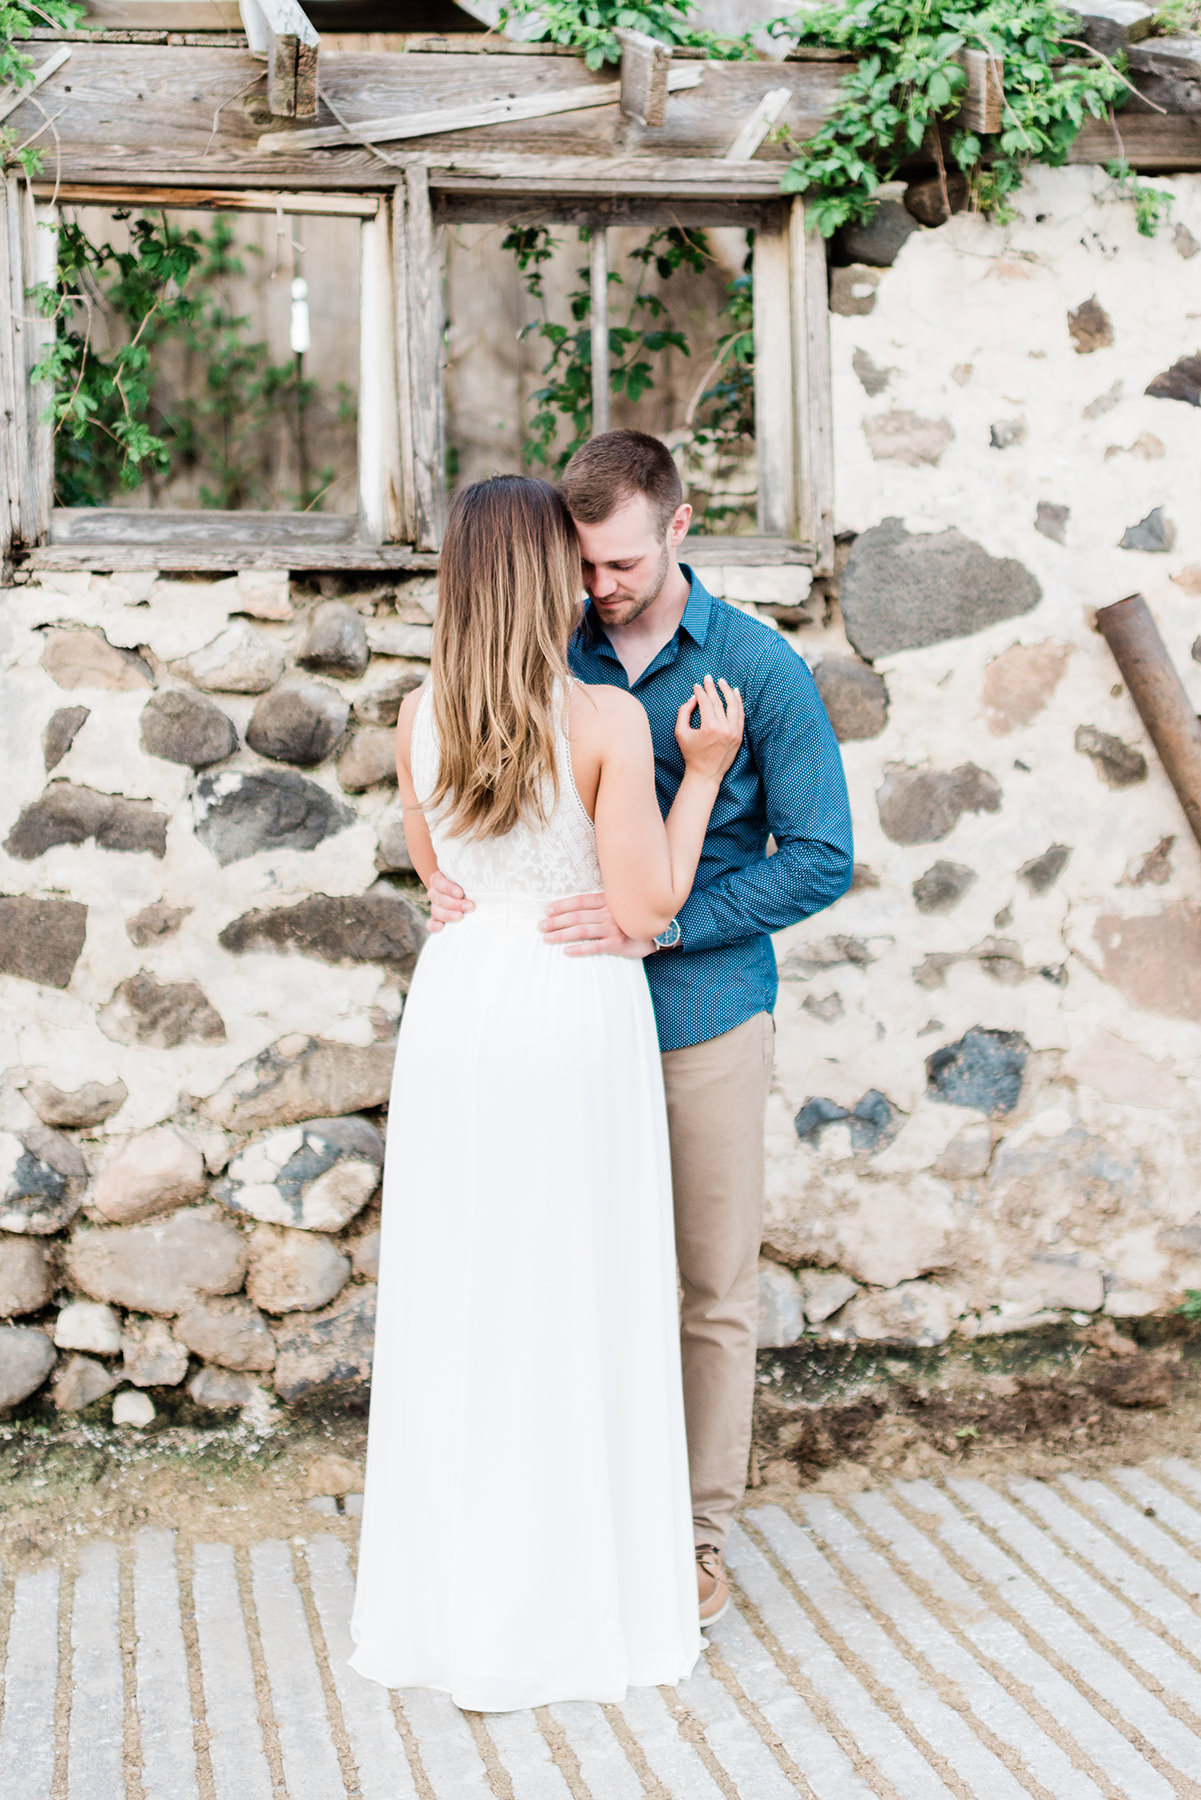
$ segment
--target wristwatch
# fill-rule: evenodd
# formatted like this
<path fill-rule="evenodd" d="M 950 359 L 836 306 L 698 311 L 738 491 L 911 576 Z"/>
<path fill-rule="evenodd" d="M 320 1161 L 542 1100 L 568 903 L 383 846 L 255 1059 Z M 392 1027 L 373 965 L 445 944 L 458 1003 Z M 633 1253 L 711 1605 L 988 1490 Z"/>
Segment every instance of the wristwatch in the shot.
<path fill-rule="evenodd" d="M 657 949 L 669 949 L 678 947 L 681 939 L 681 929 L 678 918 L 673 918 L 662 932 L 652 939 Z"/>

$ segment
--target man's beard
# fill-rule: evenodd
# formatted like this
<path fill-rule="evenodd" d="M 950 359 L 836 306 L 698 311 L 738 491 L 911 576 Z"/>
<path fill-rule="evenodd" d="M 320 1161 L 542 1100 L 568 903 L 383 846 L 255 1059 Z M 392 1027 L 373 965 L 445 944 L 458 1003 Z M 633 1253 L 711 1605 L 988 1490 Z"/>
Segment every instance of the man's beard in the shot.
<path fill-rule="evenodd" d="M 666 582 L 672 560 L 666 540 L 662 547 L 659 564 L 651 580 L 637 594 L 624 601 L 622 614 L 609 619 L 608 623 L 619 626 L 626 626 L 640 616 L 658 599 Z"/>

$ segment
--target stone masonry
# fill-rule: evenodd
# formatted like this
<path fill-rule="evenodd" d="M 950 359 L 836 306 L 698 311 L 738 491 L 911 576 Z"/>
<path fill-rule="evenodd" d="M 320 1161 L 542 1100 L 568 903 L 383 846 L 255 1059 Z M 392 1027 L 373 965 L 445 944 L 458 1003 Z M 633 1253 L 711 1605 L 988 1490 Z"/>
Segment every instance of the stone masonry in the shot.
<path fill-rule="evenodd" d="M 1141 589 L 1200 703 L 1201 510 L 1195 493 L 1201 411 L 1182 370 L 1201 353 L 1190 243 L 1201 236 L 1201 177 L 1169 179 L 1175 226 L 1146 241 L 1108 176 L 1075 168 L 1032 176 L 1007 227 L 959 214 L 943 227 L 898 231 L 871 264 L 841 261 L 831 282 L 839 580 L 811 582 L 807 569 L 696 565 L 712 589 L 778 628 L 810 662 L 843 744 L 856 824 L 856 883 L 836 908 L 781 935 L 776 1074 L 768 1127 L 769 1202 L 761 1337 L 766 1348 L 816 1335 L 923 1343 L 1023 1327 L 1067 1314 L 1150 1315 L 1201 1283 L 1201 1216 L 1193 1174 L 1201 1144 L 1201 856 L 1091 617 L 1096 607 Z M 424 928 L 396 804 L 389 736 L 401 699 L 426 671 L 436 590 L 433 577 L 294 579 L 261 571 L 198 579 L 146 573 L 43 575 L 0 596 L 4 781 L 0 844 L 0 1407 L 42 1392 L 62 1410 L 111 1405 L 133 1421 L 170 1388 L 211 1412 L 361 1392 L 369 1369 L 383 1146 L 395 1032 Z"/>

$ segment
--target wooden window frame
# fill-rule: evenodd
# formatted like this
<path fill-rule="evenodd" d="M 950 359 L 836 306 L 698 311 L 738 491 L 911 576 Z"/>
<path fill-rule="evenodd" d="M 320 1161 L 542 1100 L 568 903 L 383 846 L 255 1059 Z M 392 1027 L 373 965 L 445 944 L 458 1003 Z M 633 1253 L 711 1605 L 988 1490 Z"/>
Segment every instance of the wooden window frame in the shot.
<path fill-rule="evenodd" d="M 40 228 L 34 207 L 50 190 L 7 176 L 0 222 L 0 296 L 9 306 L 9 330 L 0 329 L 0 554 L 5 568 L 223 570 L 260 567 L 378 571 L 435 567 L 446 510 L 445 233 L 454 222 L 579 222 L 591 226 L 593 295 L 605 295 L 605 231 L 616 224 L 749 225 L 753 230 L 756 439 L 759 491 L 757 534 L 690 536 L 690 553 L 704 563 L 804 563 L 825 574 L 833 564 L 829 335 L 824 242 L 805 227 L 802 201 L 781 197 L 771 165 L 588 158 L 505 157 L 485 154 L 455 162 L 409 157 L 388 192 L 258 191 L 79 182 L 57 189 L 58 202 L 239 211 L 340 214 L 360 218 L 360 369 L 357 515 L 53 508 L 53 436 L 42 418 L 49 398 L 28 380 L 53 333 L 52 323 L 31 316 L 26 289 L 53 274 L 54 234 Z M 608 349 L 603 306 L 593 306 L 596 367 Z M 607 377 L 596 393 L 598 426 L 607 417 Z"/>

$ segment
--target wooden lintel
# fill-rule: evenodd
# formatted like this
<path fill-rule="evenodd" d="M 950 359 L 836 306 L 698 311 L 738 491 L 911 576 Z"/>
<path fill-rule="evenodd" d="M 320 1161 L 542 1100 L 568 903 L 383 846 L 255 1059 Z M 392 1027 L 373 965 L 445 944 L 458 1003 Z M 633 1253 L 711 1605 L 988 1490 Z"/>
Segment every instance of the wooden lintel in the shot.
<path fill-rule="evenodd" d="M 137 201 L 139 205 L 236 212 L 374 218 L 379 212 L 382 200 L 376 194 L 296 193 L 281 190 L 269 191 L 144 186 L 137 189 Z M 130 204 L 130 188 L 113 184 L 38 181 L 33 184 L 34 196 L 40 201 L 53 200 L 60 204 L 121 206 Z"/>
<path fill-rule="evenodd" d="M 1004 110 L 1003 81 L 1003 61 L 985 49 L 963 47 L 954 59 L 964 71 L 966 82 L 955 122 L 974 132 L 995 133 L 1001 129 Z"/>
<path fill-rule="evenodd" d="M 89 544 L 51 543 L 25 553 L 15 551 L 16 566 L 35 572 L 46 570 L 122 571 L 152 568 L 165 571 L 204 571 L 232 573 L 242 569 L 381 571 L 427 570 L 437 568 L 437 555 L 419 552 L 406 545 L 376 545 L 356 543 L 303 545 L 284 542 L 243 544 L 230 537 L 219 543 L 176 539 L 168 543 Z"/>
<path fill-rule="evenodd" d="M 615 35 L 621 47 L 620 107 L 623 114 L 647 127 L 660 128 L 665 122 L 671 52 L 669 46 L 643 32 L 625 28 L 616 30 Z"/>
<path fill-rule="evenodd" d="M 240 0 L 241 14 L 251 52 L 266 56 L 268 68 L 268 104 L 273 115 L 283 117 L 312 118 L 317 116 L 318 35 L 297 0 Z"/>

